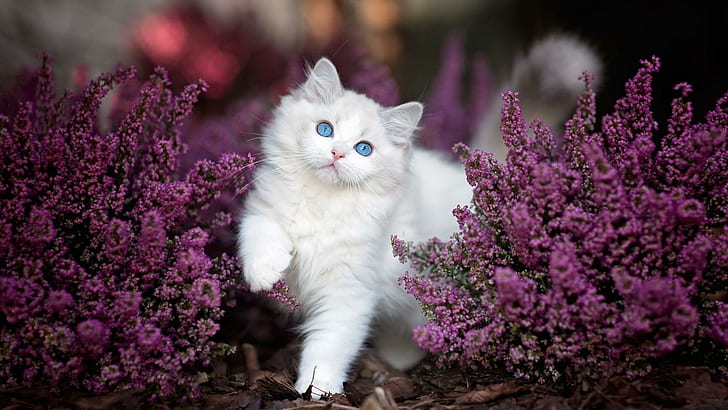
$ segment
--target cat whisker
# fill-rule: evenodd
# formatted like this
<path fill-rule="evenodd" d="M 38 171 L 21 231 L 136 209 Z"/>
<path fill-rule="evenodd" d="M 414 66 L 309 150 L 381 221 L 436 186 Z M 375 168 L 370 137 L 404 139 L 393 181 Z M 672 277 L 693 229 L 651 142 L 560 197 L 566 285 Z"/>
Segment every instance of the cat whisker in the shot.
<path fill-rule="evenodd" d="M 246 142 L 250 143 L 252 142 L 257 143 L 264 140 L 267 136 L 260 134 L 262 135 L 251 134 L 249 133 L 243 136 L 244 137 Z"/>
<path fill-rule="evenodd" d="M 276 172 L 283 171 L 287 172 L 294 173 L 301 169 L 305 168 L 308 165 L 304 164 L 300 164 L 295 167 L 291 169 L 285 169 L 280 166 L 275 166 L 266 172 L 256 176 L 256 177 L 247 184 L 246 183 L 246 188 L 253 185 L 256 181 L 269 175 Z M 273 165 L 274 163 L 267 159 L 264 159 L 260 162 Z"/>
<path fill-rule="evenodd" d="M 307 154 L 289 152 L 285 152 L 278 156 L 283 157 L 288 160 L 293 159 L 303 159 L 307 158 Z M 276 158 L 270 158 L 265 156 L 256 160 L 256 165 L 263 164 L 274 164 L 278 162 Z"/>
<path fill-rule="evenodd" d="M 246 137 L 247 135 L 251 135 L 259 137 L 264 137 L 268 135 L 268 134 L 260 132 L 249 131 L 245 133 Z"/>

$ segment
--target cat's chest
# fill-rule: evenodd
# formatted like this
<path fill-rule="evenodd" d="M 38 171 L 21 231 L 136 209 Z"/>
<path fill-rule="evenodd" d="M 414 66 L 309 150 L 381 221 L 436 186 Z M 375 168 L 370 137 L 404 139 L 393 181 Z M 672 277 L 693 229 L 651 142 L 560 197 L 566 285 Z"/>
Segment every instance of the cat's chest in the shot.
<path fill-rule="evenodd" d="M 383 208 L 384 204 L 364 195 L 348 195 L 340 193 L 300 192 L 293 193 L 288 199 L 286 208 L 281 216 L 284 228 L 295 242 L 313 241 L 318 243 L 330 245 L 345 242 L 367 241 L 381 235 L 382 227 L 386 222 L 387 212 Z"/>

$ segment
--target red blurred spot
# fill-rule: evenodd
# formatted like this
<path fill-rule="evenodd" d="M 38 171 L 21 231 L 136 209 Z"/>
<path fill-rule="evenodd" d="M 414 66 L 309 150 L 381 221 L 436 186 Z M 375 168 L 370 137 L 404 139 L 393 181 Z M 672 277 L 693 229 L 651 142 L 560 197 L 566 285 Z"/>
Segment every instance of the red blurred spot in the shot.
<path fill-rule="evenodd" d="M 167 64 L 176 62 L 180 59 L 186 47 L 188 38 L 187 31 L 184 23 L 179 15 L 175 13 L 161 14 L 154 13 L 144 17 L 136 26 L 134 32 L 137 42 L 147 56 L 156 64 Z"/>
<path fill-rule="evenodd" d="M 224 51 L 213 49 L 201 50 L 192 56 L 192 60 L 187 72 L 188 76 L 198 76 L 204 79 L 209 84 L 210 88 L 208 94 L 213 97 L 225 91 L 227 87 L 233 80 L 240 70 L 240 63 L 238 57 L 230 53 Z"/>

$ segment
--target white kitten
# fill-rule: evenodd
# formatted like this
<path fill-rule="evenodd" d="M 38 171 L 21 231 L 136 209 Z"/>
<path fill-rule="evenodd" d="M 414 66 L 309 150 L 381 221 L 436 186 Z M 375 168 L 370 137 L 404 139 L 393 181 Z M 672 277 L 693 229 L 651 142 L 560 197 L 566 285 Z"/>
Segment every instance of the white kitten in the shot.
<path fill-rule="evenodd" d="M 412 327 L 425 321 L 415 299 L 398 287 L 397 279 L 407 269 L 392 256 L 390 236 L 395 233 L 402 239 L 419 241 L 435 236 L 446 238 L 458 228 L 450 211 L 458 204 L 468 204 L 472 191 L 466 182 L 462 167 L 413 146 L 412 139 L 423 110 L 421 103 L 411 102 L 386 109 L 365 96 L 342 88 L 336 69 L 328 59 L 321 59 L 310 72 L 305 83 L 281 100 L 266 131 L 261 145 L 266 162 L 256 170 L 255 185 L 246 201 L 239 232 L 239 256 L 243 264 L 245 276 L 253 291 L 265 290 L 284 277 L 301 305 L 303 343 L 296 388 L 304 392 L 312 382 L 315 392 L 341 392 L 351 365 L 370 335 L 379 355 L 395 367 L 403 370 L 413 366 L 424 356 L 411 339 Z"/>

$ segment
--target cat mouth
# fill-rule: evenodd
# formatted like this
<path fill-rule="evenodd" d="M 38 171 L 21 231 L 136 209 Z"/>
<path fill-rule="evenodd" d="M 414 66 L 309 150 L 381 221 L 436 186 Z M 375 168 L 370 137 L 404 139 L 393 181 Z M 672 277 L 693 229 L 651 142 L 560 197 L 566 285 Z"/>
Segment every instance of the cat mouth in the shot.
<path fill-rule="evenodd" d="M 344 171 L 341 166 L 336 164 L 336 162 L 333 162 L 327 165 L 326 165 L 321 168 L 321 172 L 324 174 L 327 179 L 332 179 L 336 181 L 341 181 L 344 176 Z"/>
<path fill-rule="evenodd" d="M 339 170 L 335 162 L 332 162 L 324 167 L 324 169 L 332 171 L 338 175 L 339 174 Z"/>
<path fill-rule="evenodd" d="M 317 172 L 326 177 L 327 179 L 333 177 L 337 178 L 340 177 L 340 171 L 336 165 L 335 163 L 328 163 L 330 164 L 320 166 L 317 168 Z"/>

